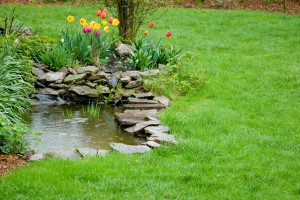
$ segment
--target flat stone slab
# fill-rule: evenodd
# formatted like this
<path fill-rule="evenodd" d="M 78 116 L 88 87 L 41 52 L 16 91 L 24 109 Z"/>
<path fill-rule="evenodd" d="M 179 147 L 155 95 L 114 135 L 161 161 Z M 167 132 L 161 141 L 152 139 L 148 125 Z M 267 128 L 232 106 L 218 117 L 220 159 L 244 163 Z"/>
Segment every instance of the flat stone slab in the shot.
<path fill-rule="evenodd" d="M 58 96 L 56 95 L 61 95 L 65 94 L 66 91 L 63 89 L 56 90 L 51 88 L 36 88 L 35 91 L 36 94 L 42 94 L 49 95 L 53 95 Z"/>
<path fill-rule="evenodd" d="M 135 98 L 129 97 L 128 99 L 128 103 L 131 104 L 157 104 L 158 102 L 154 100 L 143 99 L 139 98 Z"/>
<path fill-rule="evenodd" d="M 97 156 L 105 156 L 111 152 L 110 150 L 103 150 L 101 149 L 97 151 Z"/>
<path fill-rule="evenodd" d="M 169 132 L 169 128 L 165 126 L 161 125 L 157 126 L 149 126 L 145 128 L 145 133 L 152 134 L 150 135 L 162 133 L 167 133 Z"/>
<path fill-rule="evenodd" d="M 147 121 L 141 122 L 136 124 L 135 126 L 124 129 L 126 131 L 130 133 L 136 134 L 137 133 L 143 131 L 145 127 L 156 125 L 160 125 L 160 121 L 152 120 L 151 121 Z"/>
<path fill-rule="evenodd" d="M 151 109 L 161 109 L 165 108 L 165 105 L 161 104 L 124 104 L 124 107 L 127 109 L 138 109 L 142 110 Z"/>
<path fill-rule="evenodd" d="M 75 86 L 69 89 L 69 91 L 76 93 L 78 95 L 90 97 L 99 97 L 100 94 L 99 93 L 97 89 L 94 89 L 87 86 Z"/>
<path fill-rule="evenodd" d="M 125 113 L 138 114 L 143 114 L 151 116 L 155 116 L 153 117 L 157 116 L 157 111 L 158 113 L 157 109 L 142 110 L 138 109 L 127 109 L 123 112 Z"/>
<path fill-rule="evenodd" d="M 153 99 L 154 98 L 154 94 L 152 92 L 148 92 L 146 93 L 134 93 L 133 96 L 137 98 L 142 98 Z"/>
<path fill-rule="evenodd" d="M 76 69 L 76 72 L 79 74 L 85 73 L 87 74 L 91 74 L 95 73 L 100 69 L 94 66 L 86 66 L 84 67 L 80 67 Z"/>
<path fill-rule="evenodd" d="M 138 145 L 136 146 L 132 145 L 128 145 L 121 143 L 110 143 L 110 147 L 114 150 L 121 153 L 128 154 L 141 154 L 146 152 L 151 151 L 151 148 L 145 145 Z"/>
<path fill-rule="evenodd" d="M 50 83 L 50 82 L 61 83 L 64 79 L 66 75 L 66 73 L 62 72 L 49 72 L 45 74 L 44 75 L 44 76 L 46 80 L 46 81 Z"/>
<path fill-rule="evenodd" d="M 157 133 L 152 135 L 148 138 L 146 139 L 149 141 L 154 141 L 158 143 L 162 143 L 164 142 L 172 144 L 178 144 L 178 142 L 176 140 L 174 135 L 172 135 L 164 133 Z"/>
<path fill-rule="evenodd" d="M 160 147 L 160 144 L 155 142 L 156 141 L 148 141 L 147 140 L 146 145 L 152 148 Z"/>
<path fill-rule="evenodd" d="M 167 107 L 168 106 L 170 106 L 171 101 L 169 101 L 171 100 L 164 96 L 158 96 L 153 99 L 164 105 Z"/>
<path fill-rule="evenodd" d="M 119 121 L 121 125 L 126 126 L 132 126 L 140 122 L 141 122 L 145 121 L 146 115 L 144 114 L 139 114 L 123 113 L 115 113 L 115 118 Z"/>
<path fill-rule="evenodd" d="M 86 79 L 87 75 L 88 74 L 83 73 L 85 74 L 81 74 L 73 75 L 71 74 L 66 77 L 63 81 L 64 83 L 68 83 L 81 81 Z"/>
<path fill-rule="evenodd" d="M 82 157 L 91 156 L 96 156 L 98 151 L 96 149 L 90 148 L 79 148 L 75 150 L 79 151 L 78 152 Z"/>
<path fill-rule="evenodd" d="M 44 158 L 44 155 L 41 153 L 36 153 L 32 155 L 31 155 L 29 159 L 29 161 L 35 161 L 40 160 Z"/>
<path fill-rule="evenodd" d="M 112 77 L 112 74 L 106 73 L 102 71 L 100 71 L 96 73 L 91 75 L 89 79 L 89 80 L 94 81 L 92 80 L 97 80 L 101 79 L 108 80 Z"/>

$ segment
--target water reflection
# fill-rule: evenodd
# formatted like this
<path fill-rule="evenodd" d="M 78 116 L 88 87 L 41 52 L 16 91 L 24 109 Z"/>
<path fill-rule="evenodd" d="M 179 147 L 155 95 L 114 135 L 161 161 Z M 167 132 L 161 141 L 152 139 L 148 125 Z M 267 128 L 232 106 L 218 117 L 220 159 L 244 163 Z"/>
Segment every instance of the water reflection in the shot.
<path fill-rule="evenodd" d="M 24 118 L 25 122 L 29 125 L 30 129 L 36 131 L 43 133 L 42 135 L 37 138 L 41 141 L 38 143 L 33 141 L 31 146 L 35 151 L 44 153 L 49 152 L 70 151 L 74 151 L 75 148 L 85 147 L 89 147 L 97 149 L 110 149 L 109 144 L 111 142 L 119 142 L 127 144 L 136 145 L 143 143 L 144 140 L 137 138 L 130 134 L 122 130 L 120 126 L 115 121 L 113 116 L 114 112 L 121 109 L 108 106 L 102 106 L 98 117 L 90 117 L 83 114 L 83 108 L 87 105 L 74 104 L 72 105 L 62 105 L 58 106 L 52 105 L 40 105 L 32 107 L 31 111 Z M 34 140 L 33 136 L 29 136 L 28 139 L 32 141 Z"/>

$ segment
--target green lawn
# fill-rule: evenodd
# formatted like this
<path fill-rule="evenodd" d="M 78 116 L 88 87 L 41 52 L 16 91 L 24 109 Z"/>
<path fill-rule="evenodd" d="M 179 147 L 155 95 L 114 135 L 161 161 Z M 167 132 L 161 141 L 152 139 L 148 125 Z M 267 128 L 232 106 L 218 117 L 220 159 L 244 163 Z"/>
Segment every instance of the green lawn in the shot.
<path fill-rule="evenodd" d="M 300 199 L 300 193 L 300 40 L 300 15 L 288 16 L 283 14 L 248 11 L 228 11 L 181 9 L 171 9 L 156 22 L 154 32 L 156 36 L 165 34 L 170 29 L 174 35 L 163 42 L 171 43 L 185 50 L 199 53 L 209 83 L 206 87 L 184 97 L 178 97 L 170 108 L 161 113 L 161 119 L 168 125 L 179 140 L 180 144 L 176 146 L 165 146 L 143 155 L 124 155 L 113 153 L 103 158 L 92 158 L 74 161 L 57 159 L 50 159 L 32 163 L 0 178 L 0 199 L 153 199 Z M 29 19 L 27 24 L 35 31 L 42 35 L 56 36 L 60 32 L 67 14 L 85 15 L 90 12 L 92 17 L 94 13 L 93 7 L 66 6 L 32 7 L 19 6 L 17 10 Z M 1 5 L 0 13 L 9 7 Z M 200 66 L 190 66 L 192 70 Z M 45 14 L 37 14 L 41 11 L 46 11 Z"/>

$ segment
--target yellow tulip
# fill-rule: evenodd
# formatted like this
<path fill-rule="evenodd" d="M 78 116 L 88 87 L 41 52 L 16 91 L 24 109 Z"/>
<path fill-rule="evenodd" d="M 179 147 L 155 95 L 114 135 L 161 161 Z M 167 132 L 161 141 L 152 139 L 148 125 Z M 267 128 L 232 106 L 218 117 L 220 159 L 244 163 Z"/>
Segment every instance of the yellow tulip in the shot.
<path fill-rule="evenodd" d="M 97 23 L 93 21 L 90 23 L 90 28 L 95 29 L 95 27 Z"/>
<path fill-rule="evenodd" d="M 95 28 L 96 30 L 100 30 L 101 26 L 100 24 L 96 23 Z"/>
<path fill-rule="evenodd" d="M 103 30 L 105 33 L 108 33 L 110 30 L 111 29 L 107 26 L 105 26 Z"/>
<path fill-rule="evenodd" d="M 118 26 L 120 22 L 119 21 L 119 20 L 115 18 L 116 19 L 113 19 L 112 25 L 114 26 Z"/>
<path fill-rule="evenodd" d="M 81 18 L 80 20 L 80 24 L 84 26 L 87 22 L 85 18 Z"/>
<path fill-rule="evenodd" d="M 74 16 L 69 15 L 68 17 L 67 15 L 67 21 L 71 23 L 74 21 Z"/>
<path fill-rule="evenodd" d="M 107 25 L 107 22 L 104 20 L 102 20 L 101 23 L 104 27 L 105 26 Z"/>

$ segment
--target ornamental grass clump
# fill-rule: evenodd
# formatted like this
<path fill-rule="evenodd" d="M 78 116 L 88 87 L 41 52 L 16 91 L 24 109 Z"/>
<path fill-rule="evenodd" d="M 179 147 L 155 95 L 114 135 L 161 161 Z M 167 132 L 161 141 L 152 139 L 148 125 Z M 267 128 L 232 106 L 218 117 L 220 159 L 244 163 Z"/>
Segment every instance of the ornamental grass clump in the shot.
<path fill-rule="evenodd" d="M 176 49 L 172 46 L 163 46 L 161 42 L 162 42 L 162 38 L 160 38 L 156 44 L 152 41 L 152 36 L 149 35 L 149 31 L 145 29 L 144 33 L 144 37 L 141 38 L 132 43 L 133 51 L 131 57 L 127 59 L 127 64 L 134 69 L 141 70 L 145 70 L 155 68 L 157 68 L 159 64 L 177 64 L 179 60 L 181 50 L 180 49 Z M 168 38 L 172 36 L 172 34 L 169 30 L 166 34 L 167 39 Z M 150 22 L 149 25 L 150 29 L 154 28 L 154 22 Z"/>
<path fill-rule="evenodd" d="M 63 30 L 61 38 L 58 41 L 59 46 L 65 49 L 69 54 L 74 62 L 78 62 L 81 64 L 92 64 L 98 66 L 106 64 L 110 61 L 108 57 L 113 55 L 113 51 L 111 50 L 115 44 L 114 32 L 114 28 L 118 26 L 120 22 L 117 18 L 110 17 L 107 22 L 106 20 L 108 16 L 108 12 L 105 8 L 102 10 L 97 10 L 96 12 L 97 20 L 88 22 L 86 18 L 79 18 L 79 24 L 75 24 L 75 29 L 73 26 L 76 21 L 75 17 L 71 15 L 67 16 L 67 21 L 69 25 L 66 30 Z"/>

